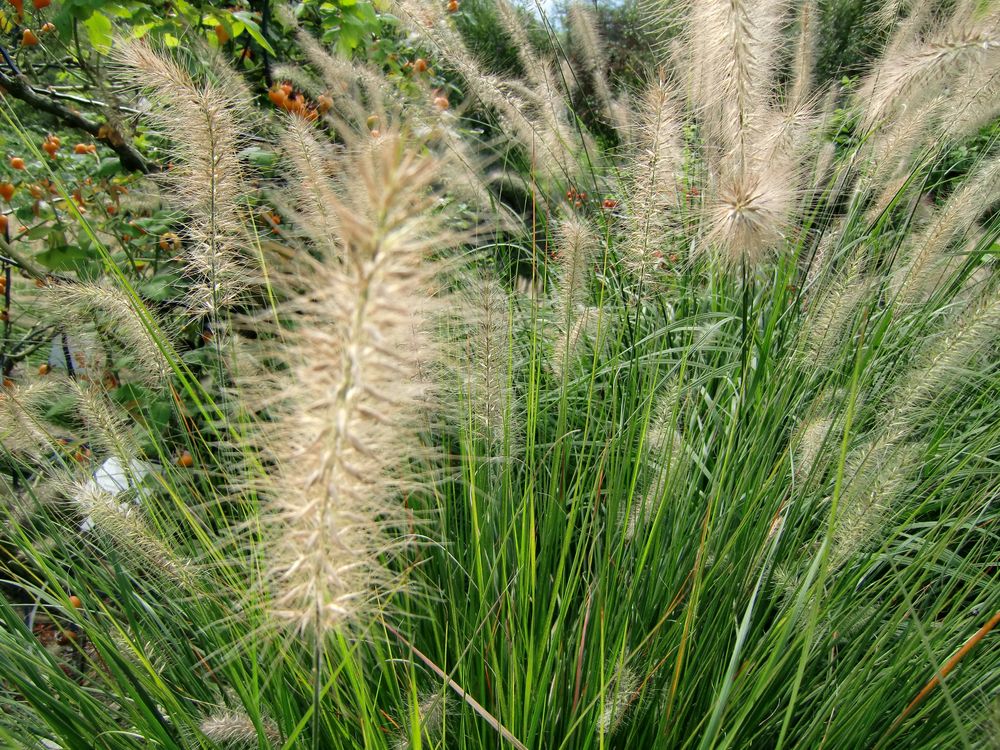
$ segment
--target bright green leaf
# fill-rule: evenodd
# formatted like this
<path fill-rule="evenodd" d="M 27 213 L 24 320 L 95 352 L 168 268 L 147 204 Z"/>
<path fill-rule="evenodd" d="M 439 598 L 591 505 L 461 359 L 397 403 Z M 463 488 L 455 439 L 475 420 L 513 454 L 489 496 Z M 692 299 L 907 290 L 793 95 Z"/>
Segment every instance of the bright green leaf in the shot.
<path fill-rule="evenodd" d="M 242 11 L 233 13 L 234 17 L 244 23 L 246 30 L 257 43 L 266 51 L 272 55 L 276 55 L 268 41 L 264 38 L 256 21 L 252 18 L 248 12 Z"/>
<path fill-rule="evenodd" d="M 93 260 L 89 252 L 83 247 L 72 245 L 64 245 L 47 250 L 34 256 L 35 262 L 51 270 L 58 272 L 79 271 Z"/>
<path fill-rule="evenodd" d="M 102 13 L 96 11 L 83 23 L 87 30 L 89 39 L 93 47 L 100 52 L 106 53 L 110 50 L 112 42 L 113 25 L 110 19 Z"/>

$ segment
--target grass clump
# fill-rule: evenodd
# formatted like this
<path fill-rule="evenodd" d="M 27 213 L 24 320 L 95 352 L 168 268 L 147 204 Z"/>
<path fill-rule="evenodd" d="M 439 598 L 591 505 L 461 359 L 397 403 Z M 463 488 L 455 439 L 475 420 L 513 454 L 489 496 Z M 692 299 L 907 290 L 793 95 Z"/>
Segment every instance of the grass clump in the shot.
<path fill-rule="evenodd" d="M 281 242 L 259 233 L 246 206 L 252 176 L 238 146 L 249 123 L 245 93 L 227 70 L 202 84 L 148 45 L 126 45 L 118 59 L 156 103 L 152 115 L 181 155 L 170 181 L 190 222 L 186 261 L 192 293 L 162 321 L 110 263 L 105 285 L 53 286 L 44 292 L 117 327 L 149 388 L 169 387 L 176 405 L 163 426 L 85 372 L 9 383 L 0 394 L 5 482 L 0 729 L 18 747 L 699 747 L 987 747 L 1000 683 L 996 572 L 1000 372 L 997 368 L 996 157 L 987 155 L 961 184 L 931 184 L 940 156 L 996 113 L 971 92 L 1000 73 L 1000 15 L 982 3 L 922 4 L 882 12 L 893 30 L 882 55 L 853 89 L 816 88 L 813 2 L 691 2 L 637 91 L 604 79 L 602 46 L 589 10 L 573 9 L 567 29 L 586 66 L 564 65 L 563 32 L 549 28 L 549 48 L 504 0 L 496 11 L 525 77 L 494 77 L 473 55 L 443 5 L 399 0 L 392 13 L 467 86 L 464 103 L 418 87 L 400 91 L 374 67 L 333 55 L 302 33 L 309 78 L 335 93 L 329 113 L 258 123 L 285 165 L 281 179 L 264 186 L 283 215 Z M 163 333 L 187 317 L 209 320 L 203 371 Z M 572 113 L 579 77 L 589 79 L 613 141 L 594 138 Z M 71 399 L 60 421 L 45 407 L 51 391 Z M 115 483 L 98 484 L 98 466 L 118 466 Z M 653 25 L 670 10 L 648 5 Z M 533 211 L 512 210 L 526 194 Z"/>

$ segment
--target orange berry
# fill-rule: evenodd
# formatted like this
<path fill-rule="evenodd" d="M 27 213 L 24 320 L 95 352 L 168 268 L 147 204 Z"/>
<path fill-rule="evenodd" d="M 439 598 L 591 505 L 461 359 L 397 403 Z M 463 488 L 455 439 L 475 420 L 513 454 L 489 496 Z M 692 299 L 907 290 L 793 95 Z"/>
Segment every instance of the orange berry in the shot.
<path fill-rule="evenodd" d="M 11 183 L 5 182 L 0 184 L 0 197 L 7 201 L 11 200 L 15 192 L 15 186 Z"/>
<path fill-rule="evenodd" d="M 449 0 L 447 7 L 448 13 L 454 13 L 458 12 L 459 8 L 459 4 L 458 0 Z"/>
<path fill-rule="evenodd" d="M 38 44 L 39 40 L 36 34 L 31 29 L 25 29 L 22 35 L 21 44 L 23 46 L 33 46 Z"/>
<path fill-rule="evenodd" d="M 284 92 L 286 96 L 293 94 L 293 87 L 290 83 L 286 82 L 281 84 L 279 88 Z"/>
<path fill-rule="evenodd" d="M 184 450 L 176 460 L 177 465 L 183 468 L 189 468 L 194 465 L 194 461 L 193 457 L 190 452 Z"/>
<path fill-rule="evenodd" d="M 88 148 L 87 144 L 81 143 L 77 143 L 74 147 L 74 154 L 84 154 L 88 153 Z"/>
<path fill-rule="evenodd" d="M 448 109 L 450 105 L 447 97 L 439 95 L 439 96 L 434 97 L 432 104 L 439 110 L 444 111 Z"/>
<path fill-rule="evenodd" d="M 69 597 L 69 601 L 72 607 L 78 609 L 82 607 L 82 601 L 77 595 L 72 595 Z"/>
<path fill-rule="evenodd" d="M 214 27 L 215 34 L 220 45 L 224 44 L 230 40 L 230 36 L 225 27 L 220 24 Z"/>
<path fill-rule="evenodd" d="M 5 234 L 8 224 L 8 217 L 4 214 L 0 214 L 0 234 Z M 6 283 L 4 279 L 4 285 Z"/>
<path fill-rule="evenodd" d="M 19 157 L 14 157 L 10 159 L 10 164 L 12 168 L 17 170 L 21 170 L 25 169 L 25 163 L 23 159 Z"/>
<path fill-rule="evenodd" d="M 46 22 L 41 28 L 42 33 L 49 33 L 53 32 L 57 29 L 54 24 L 50 22 Z"/>
<path fill-rule="evenodd" d="M 30 184 L 28 190 L 32 197 L 37 200 L 41 200 L 45 195 L 45 191 L 41 185 L 35 184 Z"/>
<path fill-rule="evenodd" d="M 23 17 L 23 0 L 10 0 L 11 5 L 15 8 L 18 17 Z"/>
<path fill-rule="evenodd" d="M 36 10 L 40 10 L 47 7 L 51 4 L 51 0 L 33 0 L 33 4 Z"/>
<path fill-rule="evenodd" d="M 426 60 L 422 58 L 417 58 L 413 63 L 413 68 L 416 73 L 423 73 L 427 70 L 428 66 Z"/>
<path fill-rule="evenodd" d="M 42 363 L 44 364 L 40 365 L 38 370 L 39 374 L 43 376 L 48 374 L 51 370 L 50 365 L 46 363 Z"/>
<path fill-rule="evenodd" d="M 287 96 L 281 88 L 278 88 L 269 90 L 268 95 L 269 100 L 277 107 L 284 107 L 286 102 Z"/>
<path fill-rule="evenodd" d="M 175 252 L 179 250 L 181 246 L 181 241 L 177 234 L 170 232 L 166 232 L 159 238 L 159 247 L 166 252 L 173 251 Z"/>

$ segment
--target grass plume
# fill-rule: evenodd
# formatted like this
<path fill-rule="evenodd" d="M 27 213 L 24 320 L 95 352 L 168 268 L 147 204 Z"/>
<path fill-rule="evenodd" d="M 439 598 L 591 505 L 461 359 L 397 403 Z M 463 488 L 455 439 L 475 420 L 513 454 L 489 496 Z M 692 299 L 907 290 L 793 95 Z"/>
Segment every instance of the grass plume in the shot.
<path fill-rule="evenodd" d="M 321 640 L 326 633 L 363 630 L 398 584 L 384 561 L 408 542 L 402 528 L 407 518 L 397 498 L 410 466 L 423 452 L 416 428 L 430 385 L 422 366 L 435 347 L 426 330 L 435 305 L 431 254 L 450 241 L 434 216 L 431 186 L 439 168 L 433 160 L 416 155 L 397 134 L 390 133 L 372 143 L 356 143 L 335 165 L 338 171 L 353 174 L 360 182 L 346 195 L 331 185 L 328 194 L 339 196 L 328 206 L 340 228 L 335 241 L 323 246 L 324 260 L 302 259 L 304 272 L 289 278 L 291 295 L 284 308 L 301 323 L 283 334 L 284 344 L 272 354 L 285 364 L 272 396 L 267 396 L 269 421 L 259 429 L 260 448 L 273 459 L 274 469 L 258 483 L 267 501 L 268 581 L 273 593 L 272 613 L 299 632 Z"/>

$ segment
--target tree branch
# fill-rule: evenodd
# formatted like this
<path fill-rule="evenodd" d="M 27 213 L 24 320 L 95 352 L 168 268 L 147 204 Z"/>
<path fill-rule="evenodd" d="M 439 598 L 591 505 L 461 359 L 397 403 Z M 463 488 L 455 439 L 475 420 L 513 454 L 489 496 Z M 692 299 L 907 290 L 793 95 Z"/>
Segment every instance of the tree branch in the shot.
<path fill-rule="evenodd" d="M 270 12 L 269 0 L 261 0 L 260 9 L 261 17 L 260 32 L 262 37 L 267 41 Z M 264 78 L 266 86 L 269 88 L 273 85 L 273 81 L 271 61 L 266 49 L 261 48 Z"/>
<path fill-rule="evenodd" d="M 96 100 L 87 98 L 76 94 L 58 90 L 53 87 L 41 88 L 32 86 L 32 89 L 35 93 L 44 95 L 55 99 L 68 101 L 100 109 L 111 109 L 133 115 L 141 114 L 139 110 L 129 107 L 110 104 Z"/>
<path fill-rule="evenodd" d="M 52 275 L 37 265 L 29 258 L 18 251 L 0 234 L 0 261 L 8 262 L 24 271 L 29 277 L 43 282 Z"/>
<path fill-rule="evenodd" d="M 70 126 L 85 132 L 109 146 L 117 155 L 124 169 L 128 171 L 147 173 L 158 171 L 158 166 L 149 162 L 109 123 L 99 123 L 88 119 L 75 110 L 68 107 L 53 99 L 43 95 L 31 85 L 23 74 L 16 72 L 10 75 L 0 69 L 0 83 L 8 94 L 24 102 L 35 109 L 51 114 Z"/>

